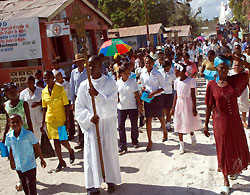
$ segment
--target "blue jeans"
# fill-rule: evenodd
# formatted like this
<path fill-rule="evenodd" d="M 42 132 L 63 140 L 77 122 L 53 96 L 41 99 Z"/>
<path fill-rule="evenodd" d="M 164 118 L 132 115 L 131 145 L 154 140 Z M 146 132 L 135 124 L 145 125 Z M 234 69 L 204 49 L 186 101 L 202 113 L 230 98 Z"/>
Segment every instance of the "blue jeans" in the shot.
<path fill-rule="evenodd" d="M 138 130 L 138 111 L 137 109 L 133 109 L 121 110 L 118 109 L 118 128 L 120 139 L 119 148 L 121 148 L 123 149 L 127 147 L 126 133 L 125 128 L 125 123 L 127 116 L 128 115 L 130 119 L 131 125 L 131 134 L 132 144 L 134 145 L 138 144 L 138 139 L 139 135 Z"/>

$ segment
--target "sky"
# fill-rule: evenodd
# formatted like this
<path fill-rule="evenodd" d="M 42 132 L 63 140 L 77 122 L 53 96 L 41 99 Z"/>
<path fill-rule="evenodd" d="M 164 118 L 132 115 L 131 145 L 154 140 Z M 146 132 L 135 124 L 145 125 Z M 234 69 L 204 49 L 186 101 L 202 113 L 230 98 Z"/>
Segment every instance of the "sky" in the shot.
<path fill-rule="evenodd" d="M 220 7 L 221 1 L 224 1 L 222 2 L 227 3 L 227 0 L 197 0 L 192 0 L 191 5 L 195 13 L 197 11 L 198 7 L 202 6 L 202 13 L 198 16 L 200 16 L 206 19 L 213 19 L 215 17 L 219 17 L 220 13 Z"/>

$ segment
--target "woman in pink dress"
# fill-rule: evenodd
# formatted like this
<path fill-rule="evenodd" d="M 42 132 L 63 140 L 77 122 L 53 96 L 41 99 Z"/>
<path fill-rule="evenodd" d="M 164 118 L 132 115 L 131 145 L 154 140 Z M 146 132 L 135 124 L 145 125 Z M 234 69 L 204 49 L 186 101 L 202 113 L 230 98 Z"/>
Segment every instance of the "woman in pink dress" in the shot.
<path fill-rule="evenodd" d="M 214 63 L 219 76 L 217 79 L 212 81 L 208 83 L 206 95 L 206 107 L 207 105 L 206 114 L 205 128 L 204 132 L 207 137 L 210 135 L 208 131 L 208 127 L 210 116 L 213 111 L 213 128 L 216 146 L 217 153 L 218 167 L 218 171 L 222 172 L 224 176 L 224 186 L 221 187 L 221 193 L 225 194 L 229 194 L 229 185 L 228 175 L 235 176 L 231 178 L 234 179 L 238 178 L 234 175 L 240 174 L 242 170 L 247 169 L 250 158 L 249 153 L 246 137 L 243 126 L 240 116 L 238 106 L 237 99 L 242 93 L 246 87 L 248 83 L 248 74 L 242 73 L 235 75 L 231 76 L 227 76 L 229 69 L 231 66 L 231 61 L 222 56 L 216 57 Z M 244 63 L 245 67 L 249 69 L 250 68 L 250 64 L 242 61 L 240 62 Z"/>
<path fill-rule="evenodd" d="M 174 115 L 174 130 L 179 133 L 180 147 L 180 152 L 182 155 L 185 151 L 183 139 L 183 134 L 190 133 L 192 145 L 196 145 L 196 139 L 194 133 L 194 131 L 198 130 L 203 128 L 203 125 L 196 108 L 196 94 L 195 96 L 196 83 L 195 79 L 191 77 L 187 77 L 185 73 L 186 73 L 186 65 L 182 64 L 176 64 L 175 67 L 175 73 L 177 78 L 174 83 L 174 88 L 176 91 L 175 97 L 172 110 L 172 115 Z"/>

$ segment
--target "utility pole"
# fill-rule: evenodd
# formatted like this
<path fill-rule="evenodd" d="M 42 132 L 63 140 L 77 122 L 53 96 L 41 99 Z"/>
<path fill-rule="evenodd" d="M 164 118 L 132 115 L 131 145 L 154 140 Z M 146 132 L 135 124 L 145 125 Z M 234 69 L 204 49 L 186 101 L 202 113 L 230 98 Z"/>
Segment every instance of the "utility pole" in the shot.
<path fill-rule="evenodd" d="M 146 24 L 147 34 L 147 43 L 149 47 L 150 45 L 150 39 L 149 28 L 148 15 L 147 4 L 147 0 L 144 0 L 145 15 Z"/>

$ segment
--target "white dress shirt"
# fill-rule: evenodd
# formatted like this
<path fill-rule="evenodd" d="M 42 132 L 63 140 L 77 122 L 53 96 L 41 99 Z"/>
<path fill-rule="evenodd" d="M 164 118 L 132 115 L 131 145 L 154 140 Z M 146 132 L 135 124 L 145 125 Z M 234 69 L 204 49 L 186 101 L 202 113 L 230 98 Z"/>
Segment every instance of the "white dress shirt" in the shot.
<path fill-rule="evenodd" d="M 142 87 L 146 88 L 146 91 L 150 93 L 157 91 L 159 89 L 165 89 L 166 88 L 164 79 L 161 73 L 154 68 L 152 69 L 150 73 L 148 73 L 147 69 L 144 67 L 141 72 L 141 74 L 140 78 Z M 161 95 L 161 93 L 160 93 L 158 94 L 154 95 L 157 96 Z"/>

